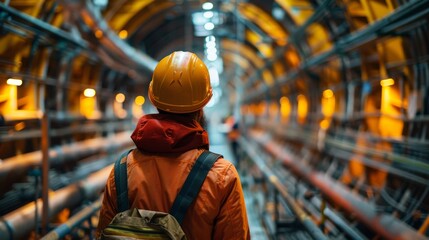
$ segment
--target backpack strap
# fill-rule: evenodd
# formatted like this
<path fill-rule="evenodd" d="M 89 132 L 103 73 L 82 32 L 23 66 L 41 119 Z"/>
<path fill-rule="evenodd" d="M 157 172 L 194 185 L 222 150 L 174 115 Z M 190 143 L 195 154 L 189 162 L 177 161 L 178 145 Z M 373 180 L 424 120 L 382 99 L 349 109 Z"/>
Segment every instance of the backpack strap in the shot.
<path fill-rule="evenodd" d="M 121 163 L 121 161 L 125 156 L 125 159 L 128 155 L 133 149 L 131 149 L 121 154 L 121 155 L 116 161 L 114 167 L 114 173 L 116 189 L 117 197 L 118 212 L 122 212 L 129 209 L 128 193 L 127 174 L 127 161 Z"/>
<path fill-rule="evenodd" d="M 187 209 L 194 200 L 198 194 L 203 183 L 208 173 L 218 158 L 223 156 L 209 151 L 204 151 L 198 158 L 195 163 L 185 182 L 180 191 L 174 202 L 172 207 L 169 213 L 175 217 L 177 221 L 181 224 L 184 218 Z"/>

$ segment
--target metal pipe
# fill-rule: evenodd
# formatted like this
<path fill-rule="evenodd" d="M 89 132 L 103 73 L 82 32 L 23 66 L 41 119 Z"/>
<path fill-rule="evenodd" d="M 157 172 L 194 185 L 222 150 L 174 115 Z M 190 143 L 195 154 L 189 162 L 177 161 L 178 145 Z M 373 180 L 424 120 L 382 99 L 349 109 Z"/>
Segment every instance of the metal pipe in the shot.
<path fill-rule="evenodd" d="M 42 136 L 41 140 L 42 154 L 42 199 L 43 203 L 42 214 L 42 234 L 46 234 L 48 232 L 49 214 L 49 208 L 46 206 L 49 206 L 49 170 L 50 166 L 49 159 L 49 148 L 50 144 L 49 137 L 49 120 L 48 116 L 45 112 L 41 120 L 41 126 Z"/>
<path fill-rule="evenodd" d="M 299 178 L 309 183 L 321 191 L 325 197 L 330 199 L 347 211 L 353 214 L 358 219 L 374 231 L 387 239 L 427 239 L 416 231 L 398 219 L 388 214 L 378 213 L 374 205 L 370 204 L 361 197 L 354 194 L 344 186 L 326 175 L 313 170 L 302 162 L 296 160 L 279 144 L 274 142 L 268 135 L 250 131 L 249 135 L 269 153 L 282 160 L 282 164 Z"/>
<path fill-rule="evenodd" d="M 54 167 L 66 163 L 64 162 L 73 161 L 86 157 L 99 152 L 114 152 L 122 148 L 133 145 L 130 136 L 130 132 L 123 132 L 121 133 L 104 138 L 99 138 L 91 139 L 59 147 L 50 148 L 49 153 L 50 165 Z M 33 167 L 37 167 L 41 165 L 42 159 L 42 155 L 41 151 L 38 151 L 16 156 L 11 158 L 5 159 L 0 163 L 0 190 L 5 188 L 12 183 L 21 177 L 26 175 L 28 170 Z"/>
<path fill-rule="evenodd" d="M 79 1 L 65 0 L 60 1 L 64 6 L 64 10 L 68 12 L 72 17 L 72 19 L 76 24 L 80 24 L 84 23 L 86 28 L 90 28 L 93 33 L 97 32 L 102 33 L 98 39 L 98 46 L 97 53 L 100 58 L 110 62 L 113 60 L 114 65 L 123 66 L 127 74 L 138 82 L 142 82 L 144 79 L 140 77 L 139 71 L 142 70 L 153 72 L 158 61 L 155 60 L 148 55 L 131 46 L 126 42 L 121 39 L 111 30 L 98 9 L 94 5 L 91 1 L 81 0 Z M 114 70 L 116 66 L 111 66 Z M 122 72 L 125 71 L 121 69 Z"/>
<path fill-rule="evenodd" d="M 3 3 L 0 2 L 0 10 L 19 22 L 23 22 L 27 26 L 32 26 L 27 28 L 31 31 L 33 31 L 36 33 L 42 33 L 45 35 L 51 35 L 56 38 L 61 40 L 63 42 L 71 44 L 70 48 L 74 48 L 87 49 L 88 47 L 87 43 L 82 39 L 76 39 L 76 37 L 71 34 L 67 32 L 52 26 L 50 24 L 21 12 L 9 6 L 8 5 L 9 1 Z"/>
<path fill-rule="evenodd" d="M 287 76 L 281 76 L 277 83 L 270 87 L 263 85 L 257 89 L 251 91 L 251 93 L 247 94 L 243 102 L 250 102 L 270 92 L 282 84 L 291 82 L 301 75 L 299 73 L 314 66 L 320 65 L 338 53 L 350 51 L 359 47 L 380 37 L 394 32 L 394 30 L 411 23 L 419 19 L 423 19 L 428 14 L 429 10 L 426 6 L 429 4 L 429 0 L 414 0 L 416 1 L 411 1 L 399 7 L 391 14 L 378 21 L 373 23 L 363 30 L 353 32 L 337 41 L 334 47 L 330 50 L 322 53 L 313 57 L 309 58 L 294 71 L 290 71 Z"/>
<path fill-rule="evenodd" d="M 327 239 L 325 235 L 322 232 L 315 224 L 312 220 L 293 198 L 289 194 L 286 187 L 282 184 L 278 178 L 273 172 L 265 163 L 263 159 L 259 156 L 255 148 L 250 147 L 250 143 L 243 138 L 239 138 L 239 142 L 241 146 L 248 146 L 244 149 L 252 158 L 255 163 L 265 176 L 278 191 L 288 204 L 288 205 L 294 213 L 297 218 L 303 225 L 311 236 L 315 239 Z"/>
<path fill-rule="evenodd" d="M 84 221 L 88 219 L 98 211 L 101 207 L 102 198 L 99 198 L 98 200 L 91 204 L 92 205 L 87 206 L 71 217 L 69 220 L 57 227 L 46 235 L 41 238 L 41 240 L 55 240 L 64 238 L 66 235 L 70 233 L 72 229 L 81 225 Z"/>
<path fill-rule="evenodd" d="M 83 180 L 51 193 L 49 204 L 49 218 L 51 219 L 61 211 L 66 208 L 71 208 L 76 206 L 86 199 L 95 199 L 99 196 L 101 191 L 104 187 L 111 169 L 112 171 L 113 163 Z M 26 205 L 2 217 L 0 221 L 0 240 L 16 239 L 23 239 L 34 229 L 35 223 L 36 204 L 34 202 Z M 37 202 L 37 209 L 40 211 L 43 200 L 39 199 Z M 40 216 L 40 212 L 37 215 Z"/>

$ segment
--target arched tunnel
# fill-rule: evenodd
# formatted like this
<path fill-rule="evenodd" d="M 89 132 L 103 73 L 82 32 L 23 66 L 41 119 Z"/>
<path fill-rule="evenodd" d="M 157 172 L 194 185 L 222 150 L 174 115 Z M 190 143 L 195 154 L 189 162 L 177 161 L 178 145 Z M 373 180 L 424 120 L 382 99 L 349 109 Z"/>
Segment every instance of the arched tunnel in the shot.
<path fill-rule="evenodd" d="M 195 53 L 207 64 L 214 96 L 204 109 L 210 141 L 210 150 L 222 154 L 236 166 L 241 178 L 252 239 L 429 239 L 429 0 L 156 0 L 0 0 L 0 239 L 92 239 L 99 217 L 100 201 L 106 180 L 115 160 L 125 151 L 135 146 L 129 137 L 141 115 L 158 112 L 150 103 L 147 93 L 155 66 L 165 56 L 175 51 L 190 51 Z"/>

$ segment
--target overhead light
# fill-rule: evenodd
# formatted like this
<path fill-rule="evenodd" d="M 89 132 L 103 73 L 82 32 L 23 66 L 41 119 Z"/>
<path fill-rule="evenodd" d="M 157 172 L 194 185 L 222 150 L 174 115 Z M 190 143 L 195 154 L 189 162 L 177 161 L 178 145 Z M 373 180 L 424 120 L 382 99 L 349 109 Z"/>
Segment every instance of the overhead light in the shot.
<path fill-rule="evenodd" d="M 99 39 L 103 37 L 103 31 L 99 29 L 98 28 L 95 32 L 96 39 L 97 38 Z"/>
<path fill-rule="evenodd" d="M 207 48 L 215 48 L 216 46 L 216 42 L 214 41 L 208 41 L 210 42 L 206 42 L 206 44 L 205 44 Z"/>
<path fill-rule="evenodd" d="M 212 36 L 207 36 L 205 39 L 206 43 L 207 42 L 215 41 L 216 40 L 215 36 L 211 35 Z"/>
<path fill-rule="evenodd" d="M 126 39 L 128 36 L 128 34 L 127 30 L 121 30 L 118 35 L 119 35 L 119 38 L 124 39 Z"/>
<path fill-rule="evenodd" d="M 208 56 L 209 55 L 213 54 L 217 54 L 217 49 L 215 48 L 208 48 L 207 51 Z"/>
<path fill-rule="evenodd" d="M 25 122 L 21 122 L 17 123 L 14 127 L 16 131 L 20 131 L 24 129 L 26 127 Z"/>
<path fill-rule="evenodd" d="M 213 3 L 209 2 L 205 2 L 202 6 L 203 9 L 205 10 L 209 10 L 213 9 Z"/>
<path fill-rule="evenodd" d="M 330 122 L 329 120 L 325 119 L 323 119 L 320 123 L 320 125 L 319 123 L 321 129 L 325 130 L 329 128 Z"/>
<path fill-rule="evenodd" d="M 144 104 L 145 102 L 145 98 L 142 96 L 137 96 L 135 99 L 135 103 L 140 106 Z"/>
<path fill-rule="evenodd" d="M 210 68 L 209 69 L 210 81 L 212 86 L 215 87 L 219 85 L 219 74 L 216 68 L 212 67 Z"/>
<path fill-rule="evenodd" d="M 331 89 L 327 89 L 323 91 L 323 97 L 326 98 L 330 98 L 334 96 L 332 95 L 334 95 L 332 90 Z"/>
<path fill-rule="evenodd" d="M 209 31 L 214 29 L 214 27 L 215 27 L 213 23 L 209 22 L 204 24 L 204 28 Z"/>
<path fill-rule="evenodd" d="M 208 54 L 207 57 L 208 60 L 211 61 L 215 61 L 217 58 L 218 57 L 217 54 Z"/>
<path fill-rule="evenodd" d="M 85 97 L 94 97 L 96 95 L 96 91 L 94 89 L 90 88 L 86 88 L 84 91 L 84 93 L 83 93 Z"/>
<path fill-rule="evenodd" d="M 118 93 L 115 98 L 116 101 L 120 103 L 123 103 L 125 100 L 125 95 L 122 93 Z"/>
<path fill-rule="evenodd" d="M 7 81 L 7 84 L 10 85 L 17 86 L 21 86 L 22 84 L 22 80 L 20 79 L 9 78 Z"/>
<path fill-rule="evenodd" d="M 212 18 L 214 15 L 215 14 L 211 11 L 207 11 L 203 13 L 203 16 L 206 18 Z"/>
<path fill-rule="evenodd" d="M 386 79 L 380 81 L 380 85 L 383 87 L 385 87 L 389 86 L 394 85 L 394 79 L 390 78 Z"/>

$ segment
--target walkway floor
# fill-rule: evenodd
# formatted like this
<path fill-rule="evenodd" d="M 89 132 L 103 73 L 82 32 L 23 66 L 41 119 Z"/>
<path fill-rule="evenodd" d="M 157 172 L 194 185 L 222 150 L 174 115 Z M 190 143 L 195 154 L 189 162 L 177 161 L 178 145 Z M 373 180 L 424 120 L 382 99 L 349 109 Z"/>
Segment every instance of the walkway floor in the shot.
<path fill-rule="evenodd" d="M 245 198 L 247 213 L 249 222 L 251 238 L 253 240 L 265 240 L 269 239 L 262 224 L 257 211 L 258 207 L 255 207 L 257 197 L 249 189 L 249 177 L 245 176 L 240 176 L 243 187 L 244 194 Z M 232 153 L 225 135 L 215 129 L 211 129 L 209 132 L 210 140 L 210 151 L 221 154 L 223 155 L 225 159 L 229 160 L 235 164 L 235 160 Z"/>

